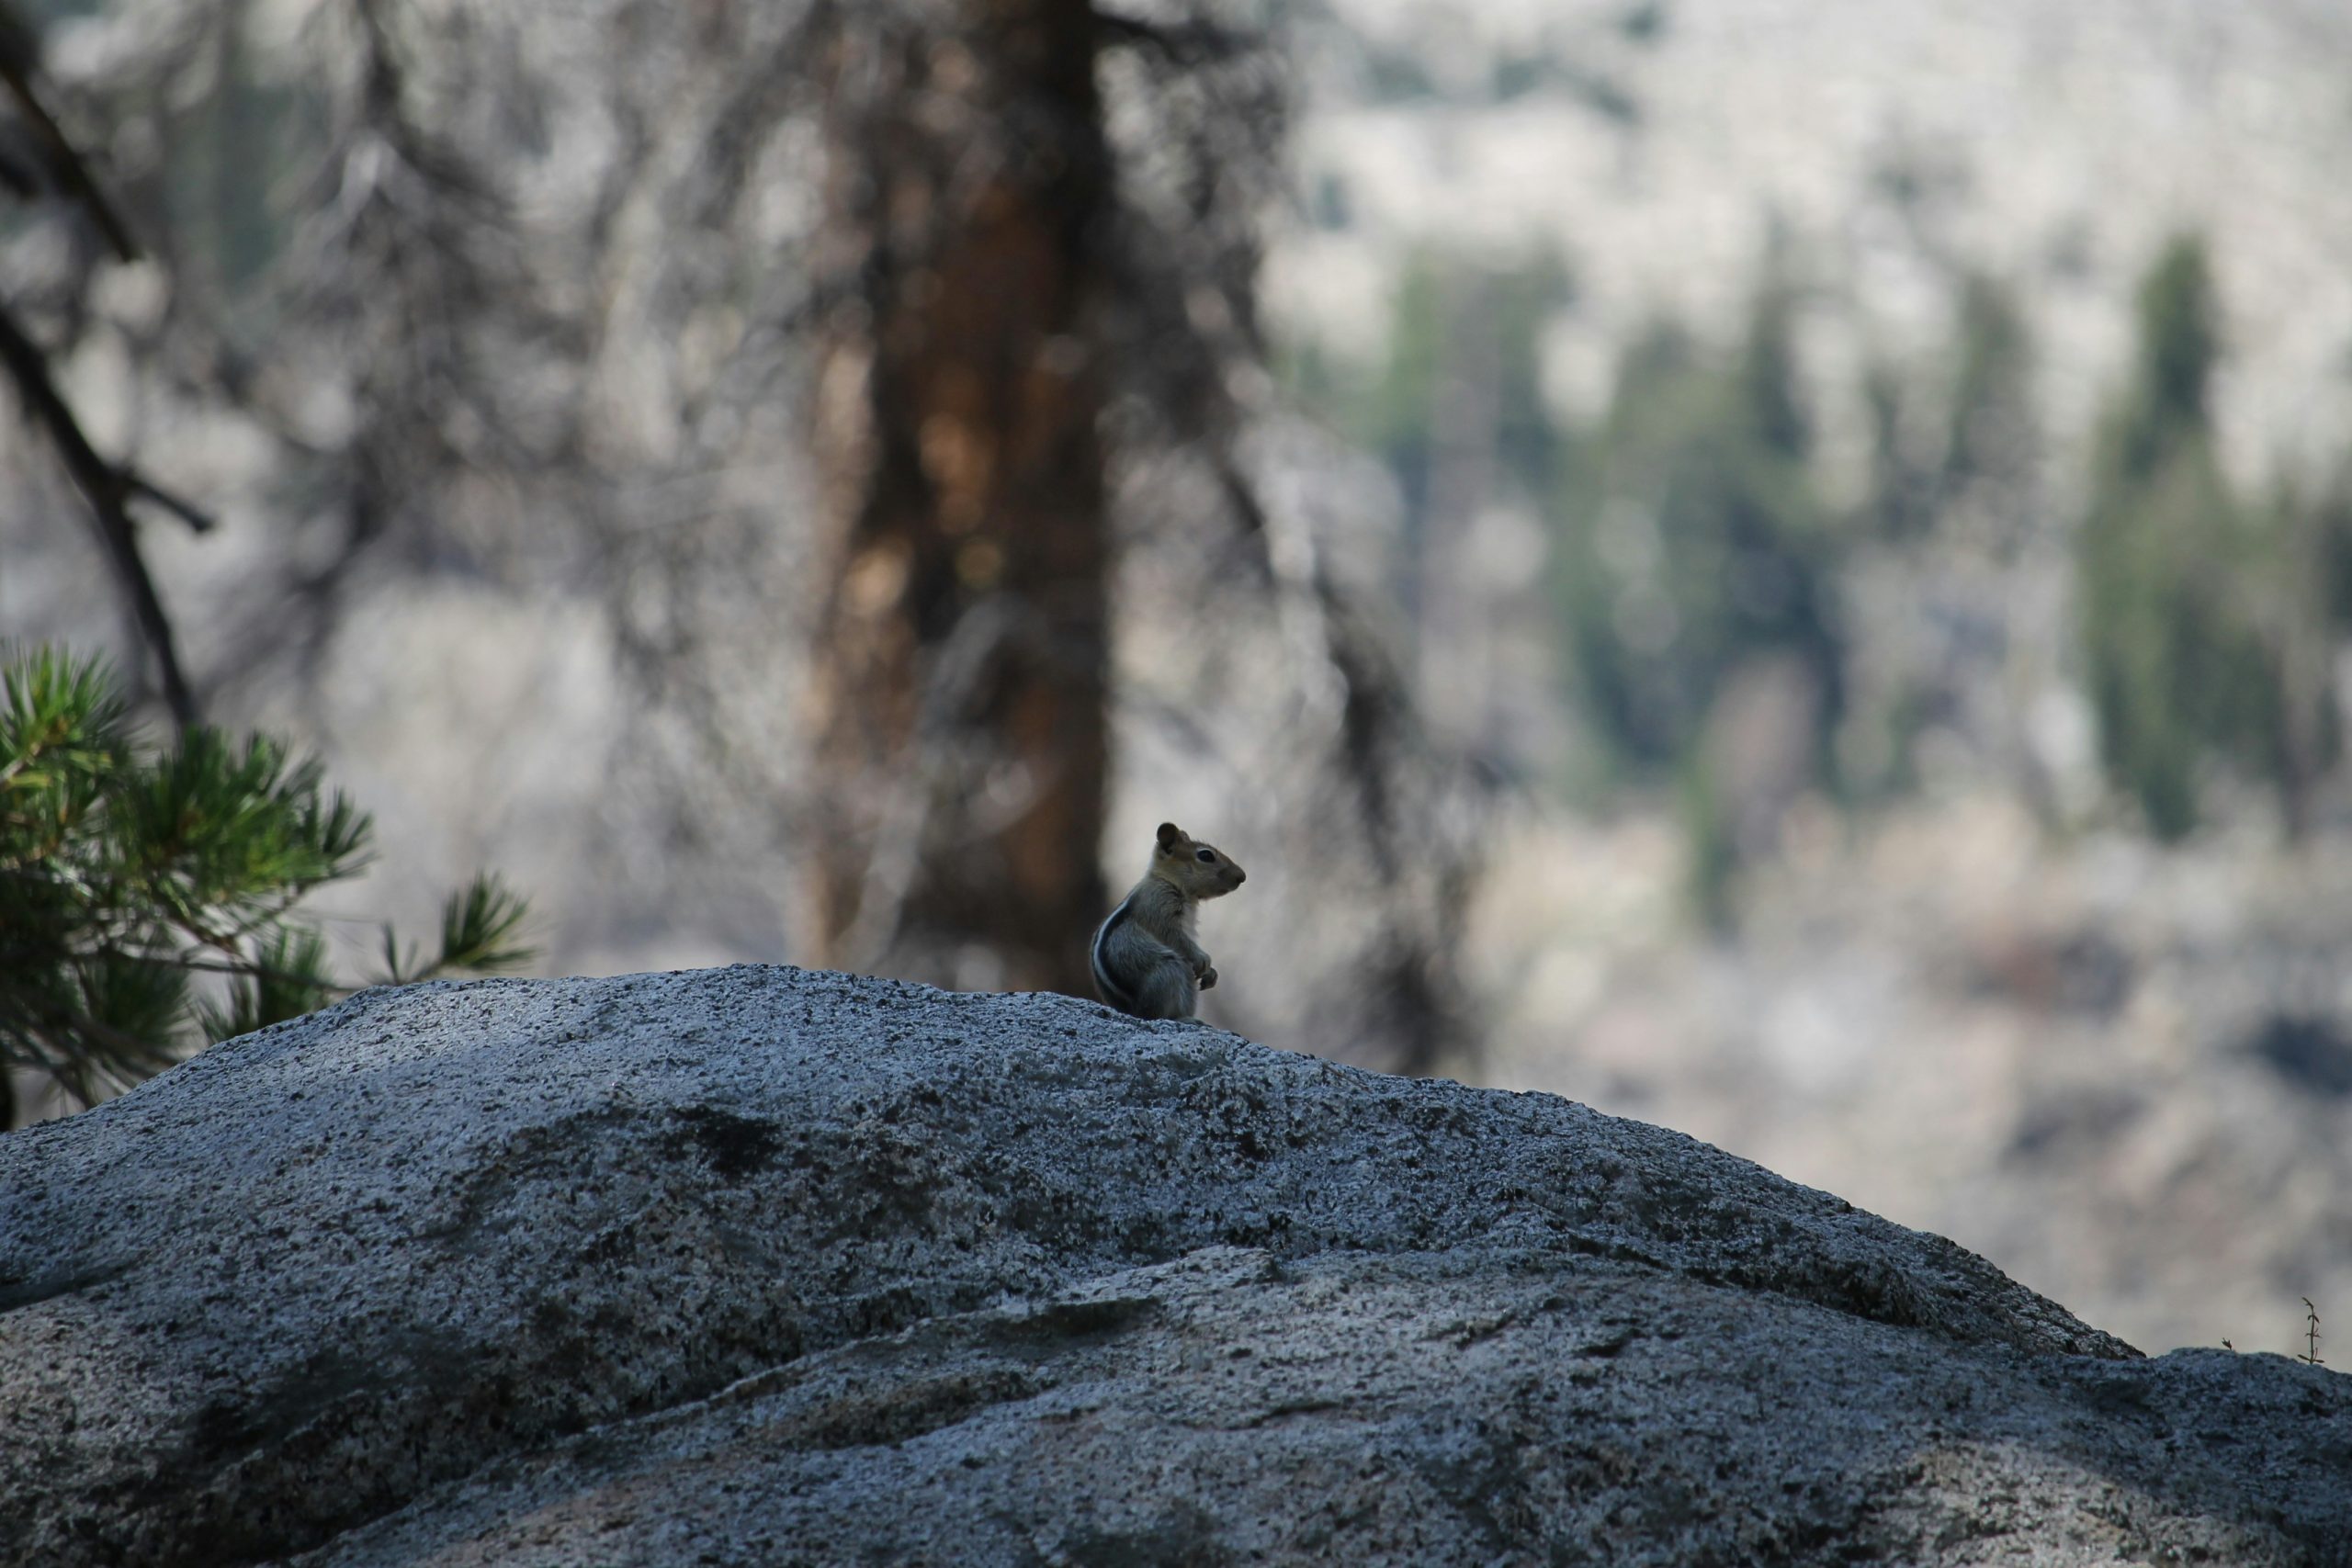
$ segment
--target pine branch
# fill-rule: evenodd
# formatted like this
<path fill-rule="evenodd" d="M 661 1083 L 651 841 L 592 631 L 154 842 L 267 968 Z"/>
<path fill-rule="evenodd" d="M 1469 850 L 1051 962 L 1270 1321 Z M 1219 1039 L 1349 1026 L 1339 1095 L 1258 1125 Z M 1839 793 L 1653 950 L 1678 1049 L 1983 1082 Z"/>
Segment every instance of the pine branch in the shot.
<path fill-rule="evenodd" d="M 464 891 L 452 895 L 444 906 L 439 953 L 431 964 L 416 965 L 415 950 L 411 946 L 404 960 L 394 929 L 389 923 L 382 928 L 385 984 L 413 984 L 453 972 L 495 973 L 521 967 L 537 956 L 537 949 L 513 941 L 528 913 L 528 903 L 492 874 L 479 875 Z"/>
<path fill-rule="evenodd" d="M 445 907 L 441 953 L 435 970 L 461 969 L 486 973 L 520 967 L 536 956 L 536 950 L 512 941 L 528 913 L 527 901 L 504 886 L 498 877 L 485 874 L 477 877 L 463 893 L 452 896 Z"/>
<path fill-rule="evenodd" d="M 214 1043 L 313 1011 L 339 989 L 327 975 L 325 938 L 313 928 L 281 926 L 273 931 L 259 947 L 253 960 L 232 984 L 227 1007 L 208 1003 L 198 1009 L 199 1022 L 208 1040 Z"/>
<path fill-rule="evenodd" d="M 0 667 L 0 1065 L 31 1065 L 85 1101 L 168 1066 L 188 1044 L 191 1028 L 213 1042 L 303 1014 L 352 989 L 332 975 L 324 933 L 296 908 L 311 887 L 353 874 L 364 862 L 371 822 L 345 795 L 326 792 L 320 765 L 258 734 L 235 744 L 218 730 L 194 726 L 166 755 L 142 759 L 125 742 L 123 699 L 104 666 L 39 650 Z M 447 902 L 437 956 L 422 966 L 385 932 L 393 979 L 515 967 L 532 955 L 514 937 L 526 913 L 523 899 L 485 875 Z M 214 996 L 195 996 L 195 983 L 212 976 L 227 982 Z"/>

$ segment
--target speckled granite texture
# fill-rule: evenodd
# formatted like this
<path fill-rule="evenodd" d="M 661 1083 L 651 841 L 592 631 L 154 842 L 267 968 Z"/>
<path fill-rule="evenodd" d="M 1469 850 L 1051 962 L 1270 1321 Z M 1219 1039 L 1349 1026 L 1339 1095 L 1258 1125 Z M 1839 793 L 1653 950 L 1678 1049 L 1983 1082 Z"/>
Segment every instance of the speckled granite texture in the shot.
<path fill-rule="evenodd" d="M 1276 1052 L 1193 1023 L 1142 1024 L 1067 998 L 968 996 L 779 967 L 384 990 L 214 1050 L 107 1108 L 0 1138 L 0 1561 L 30 1564 L 395 1563 L 2059 1562 L 2141 1560 L 2332 1563 L 2352 1562 L 2352 1380 L 2271 1357 L 2137 1356 L 1944 1240 L 1894 1226 L 1679 1135 L 1554 1100 L 1383 1077 Z"/>

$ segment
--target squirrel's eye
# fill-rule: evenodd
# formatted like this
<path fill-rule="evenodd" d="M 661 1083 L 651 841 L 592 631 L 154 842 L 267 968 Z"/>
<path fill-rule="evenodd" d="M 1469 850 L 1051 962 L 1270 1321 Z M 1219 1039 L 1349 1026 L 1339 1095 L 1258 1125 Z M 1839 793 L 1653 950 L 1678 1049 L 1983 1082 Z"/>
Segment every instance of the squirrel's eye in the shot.
<path fill-rule="evenodd" d="M 1196 851 L 1196 859 L 1204 863 L 1213 863 L 1216 857 L 1216 852 L 1211 848 L 1204 847 Z"/>

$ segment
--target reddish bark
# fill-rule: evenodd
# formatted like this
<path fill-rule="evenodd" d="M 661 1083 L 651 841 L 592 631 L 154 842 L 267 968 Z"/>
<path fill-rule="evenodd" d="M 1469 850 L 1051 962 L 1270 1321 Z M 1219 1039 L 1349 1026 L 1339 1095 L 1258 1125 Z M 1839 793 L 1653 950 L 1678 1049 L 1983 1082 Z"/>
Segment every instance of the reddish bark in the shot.
<path fill-rule="evenodd" d="M 837 36 L 831 68 L 829 274 L 850 283 L 829 333 L 817 414 L 835 556 L 830 607 L 813 683 L 822 841 L 815 845 L 816 928 L 825 962 L 941 979 L 989 978 L 974 952 L 993 953 L 1000 984 L 1086 992 L 1085 937 L 1103 901 L 1097 863 L 1106 771 L 1106 583 L 1109 557 L 1100 420 L 1104 390 L 1091 344 L 1100 226 L 1109 197 L 1090 6 L 1082 0 L 967 0 L 952 7 L 850 13 Z"/>

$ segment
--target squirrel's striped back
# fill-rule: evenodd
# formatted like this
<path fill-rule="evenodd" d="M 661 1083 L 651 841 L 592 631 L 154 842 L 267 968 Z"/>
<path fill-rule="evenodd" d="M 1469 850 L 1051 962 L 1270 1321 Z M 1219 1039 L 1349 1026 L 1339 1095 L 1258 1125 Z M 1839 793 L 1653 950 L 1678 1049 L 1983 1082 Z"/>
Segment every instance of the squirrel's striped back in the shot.
<path fill-rule="evenodd" d="M 1129 917 L 1132 897 L 1118 905 L 1097 930 L 1090 948 L 1090 964 L 1094 983 L 1102 1000 L 1120 1010 L 1134 1013 L 1136 1010 L 1136 998 L 1117 983 L 1111 970 L 1107 948 L 1114 932 Z"/>

